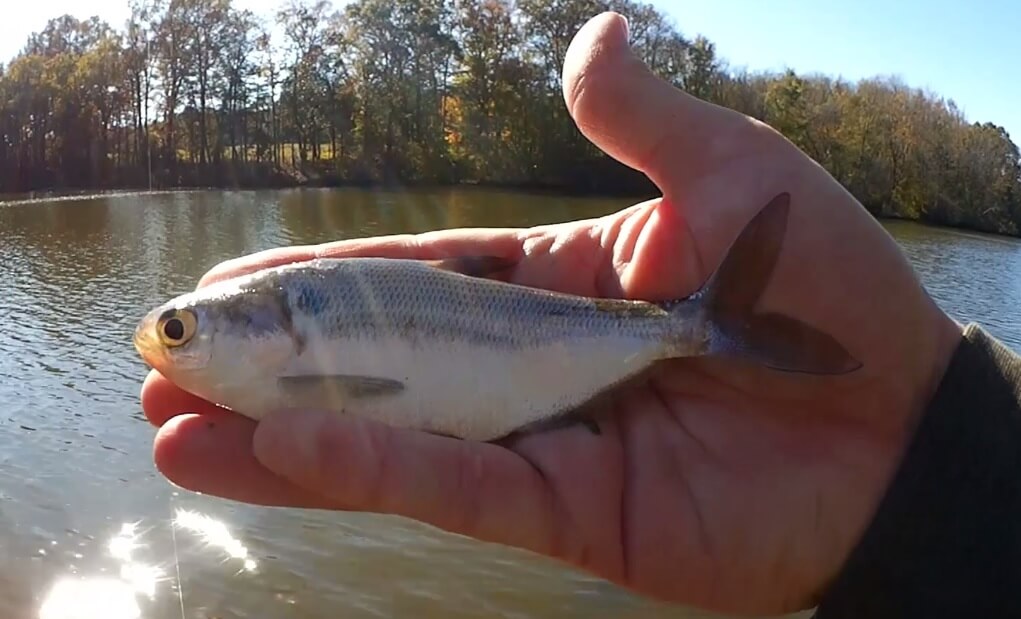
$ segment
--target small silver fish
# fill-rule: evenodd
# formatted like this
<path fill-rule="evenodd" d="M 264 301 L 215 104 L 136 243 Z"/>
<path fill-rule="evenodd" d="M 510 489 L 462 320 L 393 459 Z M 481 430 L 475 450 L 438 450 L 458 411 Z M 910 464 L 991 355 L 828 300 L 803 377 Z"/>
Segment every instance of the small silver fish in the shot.
<path fill-rule="evenodd" d="M 146 362 L 182 389 L 256 420 L 279 409 L 317 409 L 370 418 L 387 424 L 473 440 L 488 441 L 570 417 L 570 413 L 599 394 L 666 358 L 709 355 L 750 360 L 778 370 L 839 375 L 861 366 L 839 343 L 811 326 L 782 315 L 754 312 L 754 307 L 771 276 L 786 230 L 790 196 L 780 193 L 744 229 L 717 270 L 694 296 L 663 303 L 582 297 L 515 285 L 484 277 L 510 264 L 504 259 L 481 256 L 432 261 L 377 258 L 318 259 L 275 267 L 217 283 L 178 297 L 150 311 L 138 324 L 133 343 Z"/>

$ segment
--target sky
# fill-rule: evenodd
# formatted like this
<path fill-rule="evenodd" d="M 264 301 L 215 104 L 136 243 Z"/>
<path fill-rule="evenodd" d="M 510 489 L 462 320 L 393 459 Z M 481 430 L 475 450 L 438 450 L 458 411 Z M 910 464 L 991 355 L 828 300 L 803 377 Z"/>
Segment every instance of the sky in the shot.
<path fill-rule="evenodd" d="M 798 72 L 820 72 L 853 80 L 874 75 L 897 75 L 910 86 L 925 88 L 955 101 L 970 121 L 991 121 L 1005 127 L 1016 143 L 1021 144 L 1021 35 L 1021 3 L 1016 0 L 860 0 L 839 2 L 819 0 L 651 0 L 653 4 L 670 17 L 685 36 L 704 35 L 716 44 L 717 53 L 732 65 L 762 70 L 791 68 Z M 31 32 L 40 30 L 49 18 L 67 13 L 83 18 L 96 14 L 119 28 L 128 16 L 128 0 L 44 0 L 9 3 L 0 22 L 0 59 L 7 60 L 18 52 Z M 280 0 L 234 0 L 235 5 L 267 16 L 280 4 Z"/>
<path fill-rule="evenodd" d="M 847 0 L 659 0 L 652 3 L 671 16 L 681 32 L 690 37 L 699 32 L 716 44 L 717 53 L 735 66 L 744 66 L 751 70 L 792 69 L 798 72 L 819 72 L 854 80 L 875 75 L 899 75 L 907 85 L 928 89 L 956 103 L 970 121 L 990 121 L 1005 127 L 1016 143 L 1021 144 L 1021 3 L 1016 0 Z"/>

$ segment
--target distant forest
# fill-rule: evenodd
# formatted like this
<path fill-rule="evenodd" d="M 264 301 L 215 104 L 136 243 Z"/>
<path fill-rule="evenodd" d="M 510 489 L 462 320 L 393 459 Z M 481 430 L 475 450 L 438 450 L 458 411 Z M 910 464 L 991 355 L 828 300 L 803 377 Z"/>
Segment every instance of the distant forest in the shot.
<path fill-rule="evenodd" d="M 875 214 L 1016 235 L 1021 231 L 1021 171 L 1018 148 L 1001 126 L 968 122 L 952 101 L 881 76 L 853 83 L 828 76 L 749 72 L 729 66 L 705 36 L 688 37 L 652 6 L 623 0 L 357 0 L 338 9 L 324 0 L 286 0 L 274 15 L 256 15 L 233 6 L 230 0 L 133 0 L 130 18 L 119 28 L 95 18 L 83 22 L 66 15 L 52 20 L 0 72 L 0 192 L 134 188 L 199 186 L 246 187 L 316 184 L 396 185 L 478 183 L 596 193 L 647 193 L 653 189 L 645 178 L 601 154 L 580 135 L 564 108 L 560 83 L 562 63 L 570 40 L 587 19 L 608 8 L 628 16 L 635 51 L 663 78 L 695 95 L 738 110 L 773 125 L 825 167 Z"/>

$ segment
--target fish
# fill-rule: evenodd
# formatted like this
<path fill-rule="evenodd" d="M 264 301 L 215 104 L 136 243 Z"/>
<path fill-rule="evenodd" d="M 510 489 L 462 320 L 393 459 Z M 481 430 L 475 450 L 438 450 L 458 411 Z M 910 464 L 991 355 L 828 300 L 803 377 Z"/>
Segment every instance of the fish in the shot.
<path fill-rule="evenodd" d="M 781 192 L 760 209 L 739 233 L 713 274 L 690 296 L 660 302 L 575 295 L 504 281 L 493 274 L 514 267 L 514 259 L 492 256 L 458 256 L 436 260 L 372 257 L 317 258 L 275 266 L 223 280 L 176 297 L 148 311 L 136 325 L 133 344 L 146 363 L 183 390 L 256 421 L 273 412 L 310 408 L 471 441 L 495 441 L 530 428 L 552 427 L 600 395 L 666 359 L 707 356 L 754 363 L 777 371 L 836 376 L 857 370 L 862 365 L 832 336 L 791 316 L 755 310 L 770 280 L 786 235 L 790 196 Z"/>

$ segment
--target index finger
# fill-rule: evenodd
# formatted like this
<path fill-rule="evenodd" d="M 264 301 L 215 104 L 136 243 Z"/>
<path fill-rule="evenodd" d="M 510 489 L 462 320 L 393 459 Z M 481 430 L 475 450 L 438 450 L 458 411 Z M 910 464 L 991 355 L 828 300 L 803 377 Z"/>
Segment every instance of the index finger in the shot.
<path fill-rule="evenodd" d="M 269 249 L 222 262 L 211 269 L 200 279 L 197 287 L 201 288 L 215 282 L 247 274 L 261 269 L 319 258 L 374 257 L 429 260 L 468 255 L 484 255 L 515 260 L 522 256 L 526 229 L 506 228 L 465 228 L 434 231 L 417 234 L 399 234 L 331 242 L 317 245 L 303 245 Z"/>

